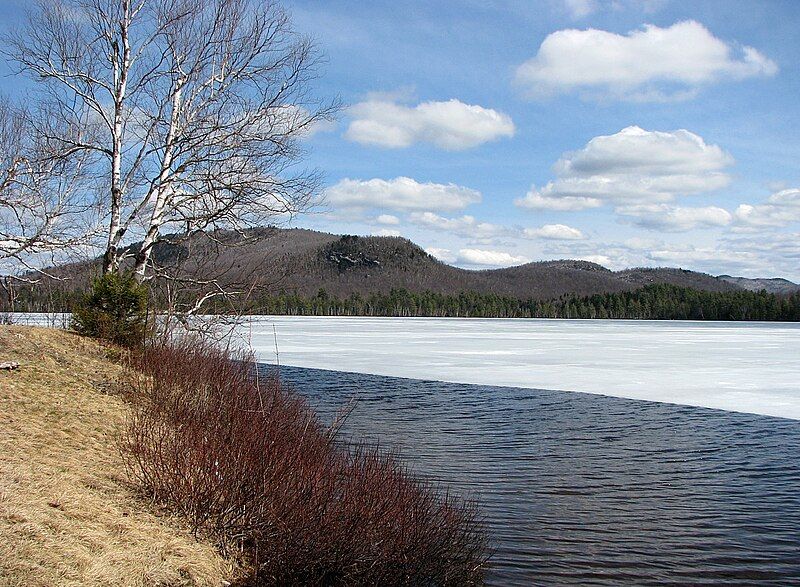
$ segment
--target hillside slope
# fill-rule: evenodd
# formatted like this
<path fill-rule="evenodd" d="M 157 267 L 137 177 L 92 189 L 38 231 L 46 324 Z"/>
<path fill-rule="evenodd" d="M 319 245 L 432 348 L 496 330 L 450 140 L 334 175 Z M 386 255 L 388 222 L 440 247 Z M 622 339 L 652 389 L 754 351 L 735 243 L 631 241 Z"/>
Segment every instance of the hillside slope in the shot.
<path fill-rule="evenodd" d="M 274 291 L 296 292 L 302 295 L 311 295 L 323 288 L 331 294 L 342 297 L 355 293 L 387 292 L 393 288 L 452 294 L 467 291 L 504 295 L 521 298 L 551 299 L 566 294 L 588 295 L 595 293 L 628 291 L 653 283 L 665 283 L 711 291 L 730 291 L 740 289 L 737 285 L 723 281 L 707 274 L 671 268 L 637 269 L 614 272 L 592 262 L 569 260 L 535 262 L 515 267 L 487 270 L 468 270 L 451 266 L 437 260 L 411 241 L 398 237 L 374 237 L 342 236 L 300 229 L 266 231 L 257 241 L 236 247 L 214 258 L 214 269 L 224 267 L 227 280 L 246 282 L 254 277 Z M 158 255 L 162 262 L 189 256 L 189 249 L 162 247 Z M 209 267 L 208 261 L 195 264 L 188 260 L 186 270 L 192 274 Z M 195 244 L 194 252 L 204 248 Z"/>
<path fill-rule="evenodd" d="M 162 265 L 176 267 L 187 279 L 215 277 L 224 285 L 237 285 L 246 290 L 256 281 L 263 291 L 311 296 L 323 288 L 329 294 L 342 298 L 354 294 L 384 293 L 401 288 L 415 292 L 431 291 L 435 293 L 453 295 L 463 292 L 489 293 L 521 299 L 549 300 L 565 295 L 585 295 L 630 291 L 648 285 L 661 283 L 717 292 L 742 290 L 740 286 L 703 273 L 673 268 L 638 268 L 615 272 L 592 262 L 576 260 L 541 261 L 503 269 L 469 270 L 448 265 L 434 258 L 413 242 L 399 237 L 343 236 L 302 229 L 266 229 L 258 229 L 257 238 L 243 239 L 234 233 L 198 234 L 187 242 L 159 244 L 154 251 L 153 260 Z M 99 262 L 66 265 L 52 271 L 71 278 L 60 283 L 48 283 L 46 287 L 76 289 L 86 287 L 90 276 L 98 272 Z"/>
<path fill-rule="evenodd" d="M 780 278 L 750 278 L 738 277 L 727 275 L 721 275 L 717 277 L 723 281 L 730 283 L 749 291 L 758 291 L 765 290 L 769 293 L 781 295 L 787 295 L 800 291 L 800 285 L 794 283 L 788 280 Z"/>
<path fill-rule="evenodd" d="M 437 260 L 411 241 L 398 237 L 363 237 L 341 236 L 298 229 L 276 231 L 252 247 L 245 247 L 240 258 L 243 268 L 255 270 L 276 288 L 308 295 L 322 288 L 335 295 L 344 296 L 353 293 L 387 292 L 393 288 L 403 288 L 413 291 L 429 290 L 445 294 L 456 294 L 465 290 L 523 298 L 550 299 L 566 294 L 590 295 L 594 293 L 628 291 L 653 283 L 665 283 L 712 291 L 732 291 L 739 287 L 703 273 L 668 268 L 640 269 L 613 272 L 597 264 L 584 261 L 567 260 L 535 262 L 508 268 L 485 270 L 468 270 L 451 266 Z"/>
<path fill-rule="evenodd" d="M 116 447 L 115 435 L 130 410 L 120 397 L 108 393 L 110 385 L 122 369 L 107 359 L 97 343 L 60 330 L 0 325 L 0 360 L 15 360 L 22 366 L 16 371 L 0 371 L 0 579 L 2 586 L 99 585 L 157 586 L 221 585 L 232 578 L 231 568 L 210 543 L 199 542 L 175 520 L 159 515 L 151 505 L 138 498 L 127 482 L 122 458 Z"/>

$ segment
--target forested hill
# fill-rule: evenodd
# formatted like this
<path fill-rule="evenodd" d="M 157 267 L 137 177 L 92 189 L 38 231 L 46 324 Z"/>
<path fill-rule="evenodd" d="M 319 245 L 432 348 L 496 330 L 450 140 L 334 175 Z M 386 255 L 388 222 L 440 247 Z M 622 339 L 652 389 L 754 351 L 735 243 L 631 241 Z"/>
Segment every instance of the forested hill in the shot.
<path fill-rule="evenodd" d="M 567 294 L 585 295 L 629 291 L 654 283 L 665 283 L 707 291 L 735 291 L 743 288 L 706 274 L 674 268 L 633 269 L 615 272 L 594 263 L 576 260 L 544 261 L 506 268 L 487 270 L 467 270 L 448 265 L 434 258 L 413 242 L 400 237 L 372 237 L 342 236 L 301 229 L 270 229 L 254 242 L 235 247 L 215 258 L 212 263 L 205 261 L 196 265 L 203 271 L 213 271 L 224 266 L 227 279 L 244 283 L 254 278 L 274 292 L 295 293 L 302 296 L 314 296 L 321 287 L 331 295 L 346 297 L 352 294 L 388 293 L 393 289 L 454 295 L 467 291 L 526 299 L 548 300 Z M 161 263 L 189 256 L 186 245 L 165 246 L 155 253 Z M 191 254 L 202 256 L 202 246 L 195 245 Z"/>
<path fill-rule="evenodd" d="M 463 295 L 512 300 L 515 305 L 569 299 L 578 300 L 589 296 L 632 292 L 647 286 L 663 284 L 705 292 L 720 293 L 745 291 L 744 282 L 676 268 L 644 268 L 613 271 L 594 263 L 577 260 L 541 261 L 503 269 L 469 270 L 448 265 L 434 258 L 413 242 L 399 237 L 372 237 L 342 236 L 302 229 L 269 229 L 255 230 L 258 238 L 244 241 L 234 233 L 215 233 L 213 240 L 201 232 L 188 242 L 159 244 L 152 257 L 162 266 L 179 265 L 186 277 L 204 279 L 212 274 L 222 285 L 258 283 L 258 297 L 262 300 L 292 297 L 306 301 L 312 300 L 321 289 L 332 299 L 345 300 L 352 297 L 389 296 L 394 292 L 405 291 L 417 296 L 441 296 L 460 299 Z M 98 262 L 88 262 L 52 269 L 68 279 L 47 284 L 32 291 L 20 292 L 16 308 L 21 311 L 48 311 L 67 310 L 98 270 Z M 553 306 L 513 310 L 512 315 L 585 314 L 567 304 L 562 310 L 552 310 Z M 439 312 L 442 305 L 437 301 L 434 305 Z M 391 315 L 387 309 L 378 315 Z M 505 315 L 500 311 L 491 315 Z"/>

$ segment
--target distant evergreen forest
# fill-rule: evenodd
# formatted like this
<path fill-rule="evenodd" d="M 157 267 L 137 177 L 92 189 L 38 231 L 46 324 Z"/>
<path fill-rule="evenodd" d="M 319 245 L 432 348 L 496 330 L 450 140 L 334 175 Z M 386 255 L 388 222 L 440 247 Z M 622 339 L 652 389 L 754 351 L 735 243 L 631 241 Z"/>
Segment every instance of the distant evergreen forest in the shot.
<path fill-rule="evenodd" d="M 258 298 L 251 312 L 261 314 L 323 316 L 443 317 L 543 318 L 691 320 L 711 320 L 800 321 L 800 293 L 782 297 L 762 291 L 758 292 L 745 291 L 709 292 L 665 284 L 653 284 L 631 292 L 599 294 L 588 296 L 567 295 L 554 300 L 519 299 L 491 294 L 465 292 L 458 295 L 444 295 L 428 291 L 420 293 L 411 292 L 404 289 L 393 289 L 389 294 L 375 293 L 365 296 L 355 293 L 343 299 L 328 294 L 323 288 L 314 297 L 302 297 L 295 294 L 282 294 Z"/>
<path fill-rule="evenodd" d="M 800 292 L 787 296 L 742 290 L 721 292 L 711 292 L 666 284 L 653 284 L 630 292 L 598 294 L 589 296 L 567 295 L 548 301 L 469 292 L 453 295 L 393 289 L 388 293 L 353 294 L 343 299 L 329 294 L 322 288 L 312 297 L 288 293 L 260 296 L 245 309 L 251 314 L 323 316 L 441 317 L 543 318 L 615 319 L 800 321 Z M 33 312 L 69 312 L 80 296 L 80 292 L 30 290 L 21 292 L 14 310 Z M 208 305 L 204 310 L 209 313 L 222 312 L 225 308 Z M 0 314 L 6 310 L 0 300 Z"/>

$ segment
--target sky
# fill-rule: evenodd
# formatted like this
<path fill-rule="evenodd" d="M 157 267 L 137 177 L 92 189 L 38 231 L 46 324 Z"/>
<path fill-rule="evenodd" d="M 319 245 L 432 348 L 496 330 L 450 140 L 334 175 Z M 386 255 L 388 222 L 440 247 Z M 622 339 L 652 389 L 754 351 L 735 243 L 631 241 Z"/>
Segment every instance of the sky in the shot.
<path fill-rule="evenodd" d="M 309 164 L 324 173 L 324 204 L 294 220 L 292 225 L 343 234 L 397 235 L 409 238 L 443 261 L 471 269 L 505 266 L 546 259 L 578 258 L 594 261 L 612 269 L 641 266 L 673 266 L 719 274 L 800 279 L 800 1 L 559 0 L 523 1 L 500 0 L 414 1 L 293 0 L 285 2 L 298 31 L 310 35 L 325 58 L 313 91 L 321 98 L 339 98 L 344 107 L 336 123 L 319 127 L 306 141 Z M 24 3 L 19 0 L 0 0 L 0 28 L 12 27 Z M 6 63 L 0 63 L 3 91 L 12 92 L 18 83 Z"/>

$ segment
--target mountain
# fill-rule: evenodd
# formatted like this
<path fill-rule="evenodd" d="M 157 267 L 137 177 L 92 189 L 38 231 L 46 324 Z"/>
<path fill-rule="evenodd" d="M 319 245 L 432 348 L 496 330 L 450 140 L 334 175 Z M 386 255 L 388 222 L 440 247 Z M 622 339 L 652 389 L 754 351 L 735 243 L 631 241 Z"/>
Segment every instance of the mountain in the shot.
<path fill-rule="evenodd" d="M 332 295 L 344 298 L 352 293 L 388 292 L 393 288 L 451 294 L 467 291 L 496 294 L 519 298 L 551 299 L 566 294 L 590 295 L 596 293 L 630 291 L 649 284 L 664 283 L 710 291 L 731 291 L 741 289 L 736 285 L 703 273 L 671 268 L 639 268 L 615 272 L 592 262 L 573 260 L 545 261 L 501 269 L 469 270 L 450 266 L 434 258 L 413 242 L 399 237 L 343 236 L 302 229 L 260 229 L 259 238 L 222 251 L 213 261 L 187 262 L 186 271 L 198 273 L 223 267 L 228 281 L 246 283 L 254 276 L 273 291 L 293 292 L 305 296 L 312 295 L 322 288 Z M 203 252 L 214 246 L 196 242 L 192 245 L 161 245 L 155 254 L 159 262 L 168 264 L 177 259 L 193 258 L 190 249 Z M 237 237 L 227 234 L 215 238 L 235 242 Z"/>
<path fill-rule="evenodd" d="M 800 292 L 800 284 L 796 284 L 788 280 L 781 278 L 750 278 L 738 277 L 727 275 L 720 275 L 717 279 L 736 285 L 741 288 L 750 291 L 758 291 L 765 290 L 769 293 L 780 295 L 788 295 L 796 292 Z"/>
<path fill-rule="evenodd" d="M 464 292 L 489 293 L 520 299 L 549 300 L 570 294 L 580 296 L 631 291 L 653 284 L 667 284 L 713 292 L 742 291 L 743 285 L 703 273 L 673 268 L 641 268 L 613 271 L 595 263 L 578 260 L 541 261 L 502 269 L 468 270 L 448 265 L 438 260 L 410 241 L 401 237 L 343 236 L 303 229 L 262 228 L 252 231 L 247 239 L 233 232 L 200 233 L 185 241 L 162 242 L 154 249 L 153 258 L 158 265 L 172 267 L 171 274 L 181 274 L 188 282 L 213 276 L 223 285 L 247 289 L 254 281 L 271 293 L 296 293 L 305 297 L 313 296 L 321 289 L 334 296 L 344 298 L 352 294 L 388 293 L 393 289 L 454 295 Z M 99 269 L 99 260 L 62 266 L 49 271 L 71 279 L 54 283 L 48 282 L 47 289 L 38 296 L 32 292 L 31 300 L 52 296 L 54 292 L 83 290 Z"/>

